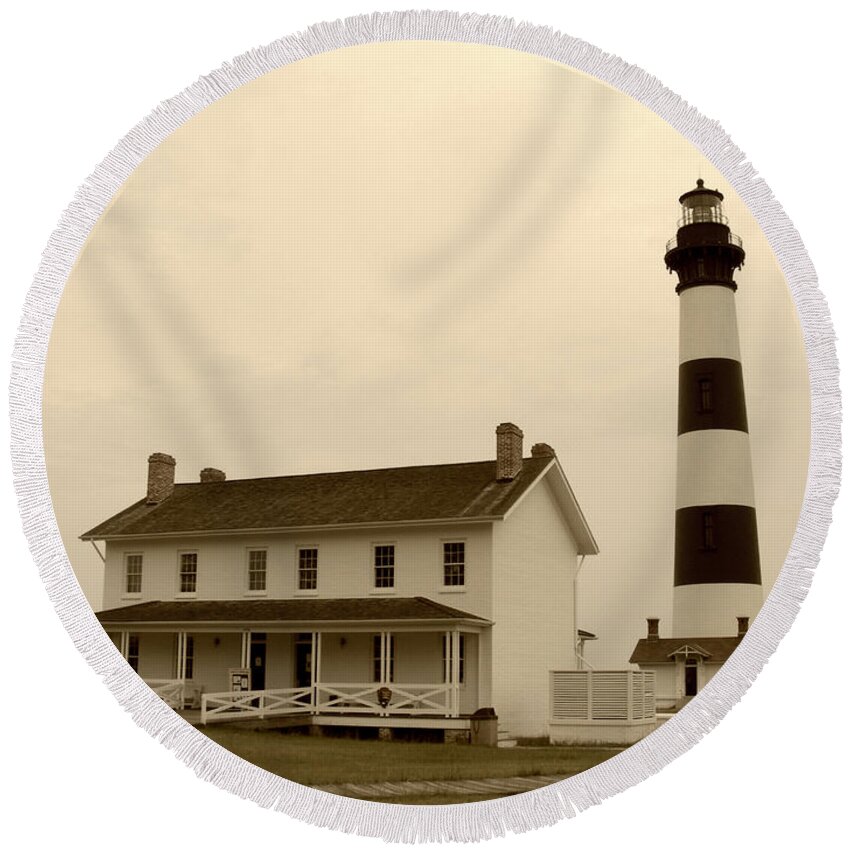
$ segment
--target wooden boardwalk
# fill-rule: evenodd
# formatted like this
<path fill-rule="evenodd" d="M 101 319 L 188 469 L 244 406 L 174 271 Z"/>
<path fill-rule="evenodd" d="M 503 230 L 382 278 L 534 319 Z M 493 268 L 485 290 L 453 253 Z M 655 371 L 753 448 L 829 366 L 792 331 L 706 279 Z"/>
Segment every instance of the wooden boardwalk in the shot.
<path fill-rule="evenodd" d="M 388 782 L 361 784 L 354 783 L 314 786 L 317 790 L 349 797 L 370 799 L 443 794 L 474 795 L 514 794 L 534 790 L 567 778 L 570 774 L 560 775 L 514 777 L 483 779 Z"/>

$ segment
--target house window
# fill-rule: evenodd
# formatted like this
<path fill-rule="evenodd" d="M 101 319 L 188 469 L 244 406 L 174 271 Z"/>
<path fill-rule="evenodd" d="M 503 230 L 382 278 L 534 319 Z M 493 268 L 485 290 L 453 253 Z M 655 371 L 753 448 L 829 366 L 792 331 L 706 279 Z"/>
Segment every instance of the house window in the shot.
<path fill-rule="evenodd" d="M 373 682 L 382 682 L 381 657 L 381 652 L 382 634 L 377 634 L 373 636 Z M 387 633 L 387 677 L 386 681 L 390 683 L 394 681 L 394 664 L 395 660 L 394 639 L 394 635 Z"/>
<path fill-rule="evenodd" d="M 197 590 L 197 580 L 198 554 L 195 552 L 180 553 L 179 593 L 195 593 Z"/>
<path fill-rule="evenodd" d="M 317 590 L 318 566 L 318 548 L 300 548 L 298 551 L 298 575 L 297 586 L 299 590 Z"/>
<path fill-rule="evenodd" d="M 705 511 L 702 516 L 702 548 L 707 551 L 712 551 L 716 549 L 716 536 L 715 517 L 714 513 L 710 511 Z"/>
<path fill-rule="evenodd" d="M 449 636 L 443 635 L 442 643 L 443 683 L 448 682 L 449 675 L 451 670 L 450 645 L 451 642 Z M 459 634 L 459 683 L 463 684 L 465 681 L 465 635 Z"/>
<path fill-rule="evenodd" d="M 444 542 L 443 547 L 444 586 L 457 587 L 465 586 L 465 542 Z"/>
<path fill-rule="evenodd" d="M 138 553 L 125 555 L 126 591 L 127 594 L 137 594 L 141 593 L 142 587 L 142 577 L 143 555 Z"/>
<path fill-rule="evenodd" d="M 699 413 L 709 413 L 713 412 L 713 380 L 709 377 L 701 377 L 698 381 L 698 397 L 699 401 L 698 410 Z"/>
<path fill-rule="evenodd" d="M 267 553 L 264 549 L 248 550 L 248 591 L 266 591 L 267 564 Z"/>
<path fill-rule="evenodd" d="M 374 588 L 394 588 L 395 552 L 395 545 L 378 545 L 374 546 Z"/>
<path fill-rule="evenodd" d="M 134 671 L 138 673 L 139 665 L 139 636 L 136 634 L 131 634 L 128 636 L 127 651 L 127 662 Z"/>

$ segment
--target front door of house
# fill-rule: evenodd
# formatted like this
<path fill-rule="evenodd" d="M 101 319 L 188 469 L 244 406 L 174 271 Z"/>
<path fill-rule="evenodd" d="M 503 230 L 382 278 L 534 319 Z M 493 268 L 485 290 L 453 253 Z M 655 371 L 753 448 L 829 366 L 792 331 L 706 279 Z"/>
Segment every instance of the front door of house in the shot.
<path fill-rule="evenodd" d="M 250 646 L 251 690 L 261 690 L 265 689 L 266 674 L 266 652 L 267 646 L 265 633 L 256 633 L 252 632 Z"/>
<path fill-rule="evenodd" d="M 298 633 L 295 638 L 295 687 L 301 688 L 308 687 L 312 684 L 312 635 L 309 633 Z"/>

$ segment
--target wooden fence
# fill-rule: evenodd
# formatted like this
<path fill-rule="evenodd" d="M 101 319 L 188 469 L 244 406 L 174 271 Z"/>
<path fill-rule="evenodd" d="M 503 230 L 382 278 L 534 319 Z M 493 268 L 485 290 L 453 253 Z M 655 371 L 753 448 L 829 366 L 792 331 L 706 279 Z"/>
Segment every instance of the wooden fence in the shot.
<path fill-rule="evenodd" d="M 646 671 L 620 670 L 614 671 L 583 670 L 579 671 L 551 671 L 551 707 L 550 716 L 552 721 L 599 722 L 623 722 L 651 720 L 655 718 L 655 673 Z"/>

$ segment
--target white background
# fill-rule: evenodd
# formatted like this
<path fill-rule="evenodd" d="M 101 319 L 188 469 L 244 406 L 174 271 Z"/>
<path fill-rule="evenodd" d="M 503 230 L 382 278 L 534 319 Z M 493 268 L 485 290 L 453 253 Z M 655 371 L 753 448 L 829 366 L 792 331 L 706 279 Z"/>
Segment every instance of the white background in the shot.
<path fill-rule="evenodd" d="M 207 843 L 276 846 L 298 842 L 378 846 L 376 839 L 342 838 L 261 809 L 209 786 L 132 723 L 76 651 L 52 610 L 19 529 L 8 459 L 3 456 L 0 490 L 4 543 L 1 659 L 6 685 L 0 692 L 3 776 L 3 836 L 14 846 L 86 845 L 91 848 L 192 847 Z M 75 189 L 119 138 L 157 104 L 226 59 L 322 20 L 395 7 L 379 3 L 315 2 L 290 11 L 280 3 L 148 2 L 140 4 L 81 2 L 20 4 L 2 27 L 5 95 L 2 140 L 3 285 L 0 289 L 0 334 L 8 358 L 24 296 L 48 238 Z M 707 4 L 606 2 L 574 5 L 492 0 L 474 10 L 551 25 L 638 64 L 723 126 L 765 177 L 802 235 L 830 304 L 845 362 L 850 324 L 847 273 L 845 28 L 827 2 L 808 2 L 792 17 L 777 5 L 718 2 Z M 842 844 L 848 754 L 846 601 L 850 596 L 847 557 L 850 546 L 845 493 L 810 594 L 795 625 L 749 694 L 702 743 L 657 776 L 574 819 L 537 833 L 504 839 L 514 846 L 691 846 L 829 847 Z"/>

